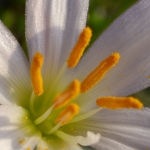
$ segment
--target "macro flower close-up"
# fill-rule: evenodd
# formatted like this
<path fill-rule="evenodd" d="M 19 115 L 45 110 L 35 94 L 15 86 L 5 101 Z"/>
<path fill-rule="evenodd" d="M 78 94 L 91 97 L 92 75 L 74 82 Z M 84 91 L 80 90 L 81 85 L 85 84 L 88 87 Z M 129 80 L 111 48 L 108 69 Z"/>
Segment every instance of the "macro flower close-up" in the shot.
<path fill-rule="evenodd" d="M 29 59 L 24 53 L 18 42 L 1 21 L 0 24 L 0 121 L 0 146 L 2 150 L 136 150 L 148 150 L 150 147 L 150 109 L 144 107 L 140 100 L 130 96 L 135 93 L 150 86 L 150 0 L 140 0 L 114 21 L 97 39 L 88 49 L 87 47 L 90 43 L 92 35 L 92 30 L 86 24 L 89 2 L 88 0 L 26 0 L 26 37 Z"/>

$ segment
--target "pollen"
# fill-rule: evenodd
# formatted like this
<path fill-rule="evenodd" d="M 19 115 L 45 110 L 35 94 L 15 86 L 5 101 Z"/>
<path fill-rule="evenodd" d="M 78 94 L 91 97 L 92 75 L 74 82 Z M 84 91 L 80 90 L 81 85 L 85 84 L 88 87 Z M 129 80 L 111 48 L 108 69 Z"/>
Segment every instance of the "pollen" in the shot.
<path fill-rule="evenodd" d="M 60 113 L 55 121 L 57 123 L 61 122 L 61 125 L 63 125 L 69 122 L 74 116 L 78 114 L 79 110 L 79 106 L 76 104 L 71 104 L 67 106 L 65 110 L 64 110 Z"/>
<path fill-rule="evenodd" d="M 117 64 L 120 58 L 120 57 L 119 53 L 115 52 L 116 53 L 113 53 L 107 58 L 102 61 L 97 68 L 94 69 L 96 70 L 94 70 L 82 81 L 81 86 L 81 93 L 83 93 L 89 90 L 90 89 L 101 80 L 104 76 L 111 68 Z"/>
<path fill-rule="evenodd" d="M 67 61 L 68 63 L 68 68 L 72 68 L 76 66 L 80 59 L 83 54 L 83 53 L 85 49 L 89 43 L 92 35 L 92 32 L 90 28 L 88 27 L 86 27 L 82 32 L 80 35 L 76 44 L 71 52 L 69 57 Z"/>
<path fill-rule="evenodd" d="M 42 146 L 38 146 L 38 150 L 42 150 Z"/>
<path fill-rule="evenodd" d="M 80 92 L 80 82 L 78 80 L 74 80 L 67 89 L 63 92 L 57 95 L 53 102 L 54 106 L 54 108 L 59 108 L 66 105 L 69 101 L 75 98 Z"/>
<path fill-rule="evenodd" d="M 97 105 L 104 108 L 112 109 L 116 109 L 129 108 L 141 109 L 143 106 L 143 105 L 138 99 L 131 97 L 113 97 L 109 96 L 111 97 L 103 97 L 96 100 Z"/>
<path fill-rule="evenodd" d="M 19 142 L 21 144 L 23 144 L 25 141 L 24 137 L 23 139 L 20 139 Z"/>
<path fill-rule="evenodd" d="M 43 63 L 43 59 L 44 59 L 42 55 L 43 54 L 41 54 L 38 52 L 36 52 L 33 58 L 31 66 L 30 71 L 31 80 L 33 88 L 35 95 L 39 96 L 44 92 L 43 85 L 43 80 L 41 72 L 41 70 Z"/>

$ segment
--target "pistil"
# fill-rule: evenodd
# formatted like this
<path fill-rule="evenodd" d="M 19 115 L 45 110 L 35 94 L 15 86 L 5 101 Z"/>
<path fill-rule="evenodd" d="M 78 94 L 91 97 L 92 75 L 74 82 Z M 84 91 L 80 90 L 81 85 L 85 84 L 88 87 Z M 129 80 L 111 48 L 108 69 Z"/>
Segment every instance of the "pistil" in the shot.
<path fill-rule="evenodd" d="M 58 130 L 53 134 L 55 135 L 62 139 L 63 140 L 72 144 L 79 144 L 83 146 L 89 146 L 96 143 L 100 140 L 100 135 L 99 133 L 95 134 L 92 132 L 88 131 L 87 133 L 87 137 L 79 136 L 72 136 L 65 133 L 59 130 Z"/>

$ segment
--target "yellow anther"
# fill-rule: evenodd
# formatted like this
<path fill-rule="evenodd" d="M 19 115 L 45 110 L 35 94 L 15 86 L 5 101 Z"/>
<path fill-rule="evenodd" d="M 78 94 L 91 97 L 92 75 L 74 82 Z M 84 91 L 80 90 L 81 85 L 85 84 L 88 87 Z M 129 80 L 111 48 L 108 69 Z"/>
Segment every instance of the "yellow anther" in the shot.
<path fill-rule="evenodd" d="M 68 68 L 72 68 L 76 66 L 80 59 L 85 49 L 89 43 L 92 35 L 92 32 L 90 28 L 88 27 L 86 27 L 82 32 L 79 37 L 77 42 L 72 51 L 70 54 L 70 55 L 67 61 L 68 63 Z"/>
<path fill-rule="evenodd" d="M 61 112 L 55 121 L 57 123 L 61 122 L 61 125 L 63 125 L 69 122 L 74 116 L 78 114 L 79 110 L 79 106 L 76 104 L 71 104 L 69 105 L 68 105 L 66 109 Z"/>
<path fill-rule="evenodd" d="M 119 53 L 115 53 L 117 52 L 113 53 L 107 58 L 103 60 L 95 70 L 94 70 L 82 81 L 81 86 L 81 93 L 83 93 L 90 89 L 101 80 L 104 76 L 111 68 L 117 64 L 120 58 L 120 57 Z"/>
<path fill-rule="evenodd" d="M 55 98 L 53 103 L 55 108 L 59 108 L 65 105 L 71 100 L 75 98 L 80 92 L 80 82 L 78 80 L 74 80 L 67 89 L 63 92 L 56 96 L 56 98 Z"/>
<path fill-rule="evenodd" d="M 44 59 L 42 55 L 43 54 L 41 54 L 38 52 L 36 52 L 33 58 L 30 70 L 31 79 L 33 88 L 35 95 L 39 96 L 44 92 L 43 85 L 43 79 L 41 74 L 41 70 L 43 62 L 43 58 Z"/>
<path fill-rule="evenodd" d="M 138 99 L 131 97 L 113 97 L 109 96 L 111 97 L 103 97 L 96 100 L 97 105 L 104 108 L 115 109 L 129 108 L 133 108 L 140 109 L 144 106 L 143 105 Z"/>

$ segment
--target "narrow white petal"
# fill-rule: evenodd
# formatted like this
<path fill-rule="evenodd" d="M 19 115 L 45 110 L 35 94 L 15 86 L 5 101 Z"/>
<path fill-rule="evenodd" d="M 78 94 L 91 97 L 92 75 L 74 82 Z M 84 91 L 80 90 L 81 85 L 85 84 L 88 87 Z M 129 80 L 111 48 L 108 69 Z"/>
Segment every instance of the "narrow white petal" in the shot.
<path fill-rule="evenodd" d="M 30 90 L 31 90 L 29 74 L 29 64 L 25 55 L 19 44 L 16 40 L 8 30 L 3 24 L 4 23 L 0 22 L 0 69 L 0 92 L 1 90 L 0 97 L 0 103 L 4 104 L 17 103 L 17 104 L 24 103 L 23 101 L 25 101 L 24 97 L 22 93 L 24 93 L 26 94 L 26 98 L 28 98 Z"/>
<path fill-rule="evenodd" d="M 68 0 L 67 3 L 67 12 L 65 28 L 63 36 L 63 41 L 61 49 L 60 65 L 61 66 L 68 58 L 70 53 L 75 45 L 78 38 L 83 29 L 86 25 L 87 13 L 88 12 L 89 0 L 75 0 L 77 1 L 72 0 Z"/>
<path fill-rule="evenodd" d="M 116 140 L 110 140 L 112 139 L 102 137 L 101 140 L 102 141 L 92 146 L 95 150 L 100 150 L 98 149 L 107 150 L 134 150 L 136 149 L 126 146 L 125 145 L 115 141 Z"/>
<path fill-rule="evenodd" d="M 54 57 L 55 53 L 57 54 L 59 52 L 62 41 L 62 34 L 64 29 L 66 12 L 66 5 L 67 5 L 66 1 L 52 0 L 51 1 L 47 0 L 43 1 L 44 0 L 28 0 L 26 6 L 26 11 L 27 15 L 26 20 L 26 31 L 27 41 L 29 49 L 29 56 L 31 61 L 35 52 L 38 51 L 42 53 L 45 56 L 52 54 L 54 56 L 49 56 L 50 62 L 53 57 Z"/>
<path fill-rule="evenodd" d="M 36 149 L 47 150 L 53 150 L 53 148 L 50 142 L 49 143 L 44 141 L 45 140 L 40 139 L 37 144 L 36 147 Z"/>
<path fill-rule="evenodd" d="M 40 136 L 38 136 L 37 131 L 32 124 L 29 119 L 26 119 L 27 115 L 28 117 L 28 112 L 24 109 L 22 107 L 18 107 L 3 105 L 1 105 L 0 108 L 0 145 L 2 150 L 20 150 L 30 148 L 31 150 L 35 148 L 36 145 L 39 140 Z"/>
<path fill-rule="evenodd" d="M 89 73 L 97 67 L 100 62 L 111 54 L 111 53 L 116 52 L 120 53 L 121 58 L 118 64 L 110 70 L 100 82 L 93 88 L 89 92 L 86 98 L 93 100 L 100 96 L 114 95 L 117 96 L 124 95 L 128 95 L 143 89 L 150 86 L 150 78 L 147 77 L 150 75 L 150 46 L 149 42 L 150 36 L 150 0 L 141 0 L 135 5 L 117 19 L 98 39 L 83 57 L 83 58 L 77 67 L 66 77 L 71 76 L 70 79 L 77 78 L 82 81 Z M 82 97 L 79 101 L 83 99 Z"/>
<path fill-rule="evenodd" d="M 89 146 L 87 147 L 84 146 L 83 148 L 82 146 L 83 150 L 94 150 L 96 149 Z"/>
<path fill-rule="evenodd" d="M 73 123 L 71 127 L 75 130 L 71 130 L 72 134 L 79 134 L 84 135 L 87 130 L 89 130 L 96 133 L 100 133 L 101 134 L 101 138 L 99 144 L 97 145 L 99 149 L 103 149 L 104 147 L 109 150 L 110 149 L 111 150 L 111 148 L 117 150 L 122 147 L 123 148 L 128 148 L 132 150 L 133 149 L 138 149 L 142 150 L 143 149 L 150 148 L 150 142 L 149 144 L 150 134 L 150 109 L 146 108 L 142 110 L 140 110 L 142 111 L 130 109 L 132 110 L 121 110 L 115 111 L 104 109 L 92 117 L 86 120 L 77 123 Z M 66 128 L 68 127 L 66 125 L 65 130 L 66 132 L 70 130 L 70 128 Z"/>
<path fill-rule="evenodd" d="M 48 139 L 44 140 L 44 139 L 39 140 L 39 141 L 36 147 L 40 149 L 41 148 L 43 150 L 48 150 L 46 149 L 51 150 L 82 150 L 82 149 L 79 145 L 75 145 L 68 143 L 64 141 L 59 138 L 56 137 L 55 140 Z"/>
<path fill-rule="evenodd" d="M 26 32 L 27 42 L 29 50 L 29 54 L 30 60 L 31 60 L 35 52 L 37 51 L 41 52 L 44 56 L 45 60 L 43 66 L 43 72 L 44 80 L 46 80 L 45 84 L 50 82 L 50 77 L 54 77 L 59 69 L 58 66 L 62 67 L 61 66 L 67 58 L 75 43 L 79 34 L 84 27 L 86 23 L 87 12 L 88 8 L 88 0 L 62 0 L 64 1 L 56 0 L 50 0 L 52 1 L 46 0 L 28 0 L 26 5 L 27 7 L 26 11 L 27 15 L 26 20 Z"/>
<path fill-rule="evenodd" d="M 64 141 L 57 137 L 48 137 L 50 138 L 41 137 L 41 135 L 30 120 L 30 116 L 26 110 L 21 107 L 11 106 L 5 105 L 1 105 L 0 108 L 0 143 L 1 149 L 6 150 L 28 150 L 29 148 L 32 150 L 35 148 L 38 148 L 44 150 L 48 149 L 49 150 L 55 150 L 53 149 L 64 150 L 68 149 L 75 150 L 82 150 L 79 145 L 73 145 Z M 28 120 L 27 118 L 28 116 Z"/>

